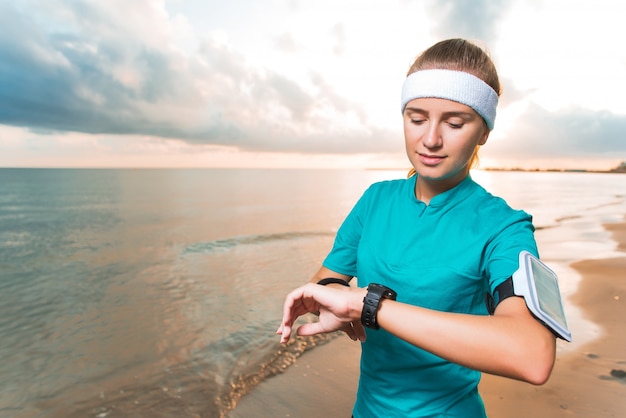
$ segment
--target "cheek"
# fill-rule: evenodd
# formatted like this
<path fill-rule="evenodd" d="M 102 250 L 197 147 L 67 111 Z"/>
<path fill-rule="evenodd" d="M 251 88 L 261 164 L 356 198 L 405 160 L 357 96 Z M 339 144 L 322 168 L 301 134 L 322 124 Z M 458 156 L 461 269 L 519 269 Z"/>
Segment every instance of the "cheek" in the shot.
<path fill-rule="evenodd" d="M 465 144 L 461 151 L 464 160 L 468 160 L 472 157 L 476 150 L 477 150 L 478 146 L 476 143 L 468 143 L 470 144 Z"/>
<path fill-rule="evenodd" d="M 477 147 L 484 144 L 486 141 L 486 135 L 484 131 L 480 129 L 480 132 L 476 132 L 472 135 L 458 138 L 458 150 L 464 154 L 469 155 L 473 154 Z"/>
<path fill-rule="evenodd" d="M 406 139 L 408 139 L 410 137 L 411 127 L 410 123 L 408 123 L 405 119 L 403 122 L 403 131 L 405 138 Z"/>
<path fill-rule="evenodd" d="M 421 137 L 423 133 L 424 127 L 417 126 L 410 122 L 405 122 L 403 125 L 403 130 L 405 142 L 407 145 L 411 144 L 415 144 Z"/>
<path fill-rule="evenodd" d="M 405 124 L 403 128 L 405 147 L 408 149 L 414 141 L 415 136 L 410 128 L 410 127 Z"/>

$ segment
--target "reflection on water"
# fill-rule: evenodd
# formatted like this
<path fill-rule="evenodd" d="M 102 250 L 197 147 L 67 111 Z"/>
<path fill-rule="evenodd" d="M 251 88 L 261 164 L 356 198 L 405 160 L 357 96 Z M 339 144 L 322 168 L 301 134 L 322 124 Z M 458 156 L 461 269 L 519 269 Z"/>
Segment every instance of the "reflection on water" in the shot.
<path fill-rule="evenodd" d="M 310 276 L 332 244 L 333 230 L 371 179 L 363 172 L 306 172 L 206 170 L 0 170 L 0 353 L 4 361 L 0 364 L 0 416 L 22 417 L 47 416 L 76 416 L 143 411 L 142 416 L 150 415 L 151 405 L 164 411 L 175 410 L 214 417 L 222 402 L 229 403 L 233 384 L 272 359 L 279 370 L 286 357 L 274 361 L 278 344 L 272 331 L 277 325 L 284 293 Z M 207 251 L 209 243 L 227 243 L 220 252 Z M 291 347 L 294 354 L 305 348 Z"/>

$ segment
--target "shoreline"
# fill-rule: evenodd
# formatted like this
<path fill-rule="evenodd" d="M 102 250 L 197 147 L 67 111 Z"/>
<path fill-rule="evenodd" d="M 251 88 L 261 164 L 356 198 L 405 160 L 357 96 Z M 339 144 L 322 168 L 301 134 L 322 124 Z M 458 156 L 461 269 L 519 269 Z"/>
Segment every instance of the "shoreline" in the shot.
<path fill-rule="evenodd" d="M 491 375 L 484 374 L 479 387 L 489 418 L 519 418 L 531 416 L 560 417 L 617 417 L 626 414 L 626 324 L 623 320 L 626 316 L 626 254 L 617 257 L 576 261 L 570 266 L 582 276 L 575 293 L 569 297 L 571 302 L 581 309 L 586 317 L 602 328 L 602 335 L 570 352 L 558 353 L 551 377 L 545 385 L 539 386 Z M 235 409 L 225 415 L 229 418 L 241 418 L 259 416 L 313 418 L 318 416 L 350 417 L 358 380 L 360 345 L 343 336 L 304 354 L 286 371 L 263 382 L 240 400 Z M 618 244 L 617 251 L 626 252 L 626 216 L 621 222 L 603 225 Z"/>

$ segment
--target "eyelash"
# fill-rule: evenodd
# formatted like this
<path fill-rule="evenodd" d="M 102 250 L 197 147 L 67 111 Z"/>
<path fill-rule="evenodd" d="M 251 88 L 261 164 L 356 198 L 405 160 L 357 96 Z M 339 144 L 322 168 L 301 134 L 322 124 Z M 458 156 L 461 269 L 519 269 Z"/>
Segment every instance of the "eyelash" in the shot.
<path fill-rule="evenodd" d="M 448 125 L 453 129 L 459 129 L 463 128 L 464 124 L 460 123 L 461 124 L 449 123 L 448 121 Z M 422 124 L 426 120 L 420 119 L 411 119 L 411 123 L 418 125 Z"/>

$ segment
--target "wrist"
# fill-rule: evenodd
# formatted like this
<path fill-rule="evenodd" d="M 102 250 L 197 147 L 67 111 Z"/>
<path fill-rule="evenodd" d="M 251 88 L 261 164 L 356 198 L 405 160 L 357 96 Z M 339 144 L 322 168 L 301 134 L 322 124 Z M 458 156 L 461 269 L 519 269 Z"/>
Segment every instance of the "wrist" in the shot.
<path fill-rule="evenodd" d="M 370 283 L 367 289 L 367 293 L 363 299 L 363 305 L 360 319 L 363 326 L 376 330 L 380 328 L 377 319 L 378 312 L 382 302 L 386 299 L 396 300 L 397 294 L 394 290 L 380 284 Z"/>
<path fill-rule="evenodd" d="M 349 315 L 352 319 L 352 321 L 359 322 L 361 321 L 362 314 L 364 306 L 364 300 L 367 294 L 367 288 L 356 288 L 353 292 L 350 300 L 349 311 Z"/>

